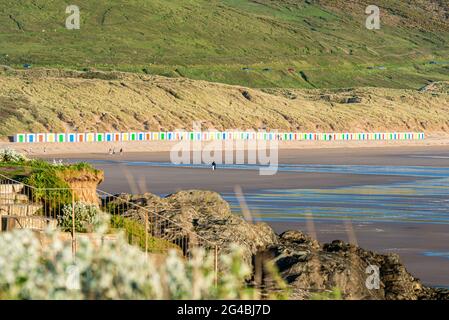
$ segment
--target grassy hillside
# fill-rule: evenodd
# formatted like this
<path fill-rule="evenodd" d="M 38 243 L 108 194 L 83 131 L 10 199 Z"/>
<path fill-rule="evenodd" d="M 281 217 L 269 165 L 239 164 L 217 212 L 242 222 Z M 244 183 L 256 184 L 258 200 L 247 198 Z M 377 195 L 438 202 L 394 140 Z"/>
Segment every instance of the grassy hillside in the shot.
<path fill-rule="evenodd" d="M 73 1 L 61 0 L 34 0 L 30 1 L 0 0 L 0 64 L 18 66 L 27 63 L 37 66 L 78 69 L 93 68 L 108 70 L 114 69 L 176 77 L 181 76 L 197 79 L 256 87 L 329 88 L 333 87 L 366 86 L 401 88 L 419 88 L 430 81 L 449 80 L 449 0 L 379 0 L 375 3 L 381 7 L 382 29 L 375 32 L 365 29 L 365 7 L 371 1 L 359 0 L 175 0 L 116 0 L 76 1 L 81 10 L 81 30 L 65 30 L 65 7 Z"/>
<path fill-rule="evenodd" d="M 414 90 L 371 88 L 345 89 L 266 89 L 262 90 L 186 79 L 172 79 L 163 77 L 120 73 L 67 72 L 54 70 L 4 71 L 0 71 L 0 137 L 20 132 L 73 131 L 173 130 L 178 129 L 190 129 L 194 121 L 203 121 L 203 128 L 228 129 L 266 128 L 305 131 L 391 131 L 402 130 L 425 131 L 429 133 L 449 132 L 449 83 L 434 84 L 421 91 Z"/>

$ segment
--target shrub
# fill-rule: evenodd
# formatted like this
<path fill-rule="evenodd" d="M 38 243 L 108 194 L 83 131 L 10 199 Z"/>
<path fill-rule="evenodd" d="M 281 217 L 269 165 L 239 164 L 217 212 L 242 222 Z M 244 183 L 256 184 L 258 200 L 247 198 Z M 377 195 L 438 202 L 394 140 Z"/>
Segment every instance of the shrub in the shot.
<path fill-rule="evenodd" d="M 214 267 L 214 258 L 203 250 L 194 250 L 191 259 L 187 261 L 175 251 L 171 251 L 164 261 L 160 261 L 151 255 L 147 257 L 143 252 L 136 247 L 129 245 L 123 237 L 97 245 L 87 238 L 81 238 L 75 258 L 72 254 L 70 241 L 61 241 L 57 233 L 49 234 L 50 243 L 43 251 L 37 235 L 28 230 L 17 230 L 0 234 L 0 295 L 0 299 L 169 299 L 246 299 L 255 297 L 255 291 L 246 287 L 244 279 L 250 271 L 249 267 L 242 262 L 242 251 L 236 247 L 232 248 L 230 254 L 222 257 L 220 266 L 225 270 L 219 278 L 218 286 L 215 286 Z"/>
<path fill-rule="evenodd" d="M 72 204 L 65 205 L 62 209 L 62 215 L 58 219 L 60 230 L 68 232 L 72 231 L 73 225 L 73 210 L 74 208 L 75 220 L 75 231 L 82 233 L 97 231 L 98 227 L 102 225 L 107 218 L 107 215 L 100 211 L 98 207 L 80 202 L 75 202 L 73 207 Z"/>
<path fill-rule="evenodd" d="M 49 216 L 59 216 L 61 213 L 61 209 L 66 205 L 71 204 L 72 200 L 72 193 L 67 183 L 57 176 L 54 169 L 50 168 L 43 170 L 39 170 L 32 172 L 29 176 L 24 179 L 24 183 L 33 187 L 31 190 L 34 202 L 41 202 L 44 206 L 44 212 Z"/>
<path fill-rule="evenodd" d="M 113 215 L 111 219 L 111 229 L 121 229 L 124 231 L 129 244 L 136 245 L 140 247 L 141 249 L 146 250 L 146 233 L 144 225 L 138 221 L 132 219 L 117 215 Z M 178 246 L 171 242 L 163 239 L 150 236 L 148 236 L 148 252 L 161 252 L 171 248 L 181 250 Z"/>
<path fill-rule="evenodd" d="M 25 155 L 22 154 L 18 152 L 13 149 L 7 149 L 0 149 L 0 162 L 9 163 L 22 163 L 27 161 L 28 160 Z"/>

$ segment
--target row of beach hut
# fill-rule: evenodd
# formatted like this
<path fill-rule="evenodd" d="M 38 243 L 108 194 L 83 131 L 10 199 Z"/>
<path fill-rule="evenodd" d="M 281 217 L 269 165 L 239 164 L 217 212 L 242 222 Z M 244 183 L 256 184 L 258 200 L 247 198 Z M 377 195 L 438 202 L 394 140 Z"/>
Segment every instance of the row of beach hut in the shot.
<path fill-rule="evenodd" d="M 183 140 L 194 141 L 233 140 L 298 141 L 358 141 L 403 140 L 423 140 L 425 137 L 424 133 L 409 132 L 369 133 L 310 133 L 288 132 L 265 132 L 245 131 L 247 132 L 235 131 L 218 132 L 212 131 L 204 131 L 202 132 L 155 132 L 95 133 L 26 133 L 16 134 L 14 140 L 17 143 L 73 143 L 96 142 L 117 142 L 140 141 L 179 141 Z"/>

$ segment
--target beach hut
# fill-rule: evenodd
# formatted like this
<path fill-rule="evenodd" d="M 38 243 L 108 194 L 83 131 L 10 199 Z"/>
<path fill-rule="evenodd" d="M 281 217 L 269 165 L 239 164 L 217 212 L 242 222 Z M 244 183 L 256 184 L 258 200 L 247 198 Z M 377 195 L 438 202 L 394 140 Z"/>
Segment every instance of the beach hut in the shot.
<path fill-rule="evenodd" d="M 235 131 L 231 134 L 233 134 L 233 140 L 238 140 L 239 138 L 239 133 Z"/>
<path fill-rule="evenodd" d="M 82 143 L 86 141 L 85 133 L 77 133 L 77 142 L 81 142 Z"/>
<path fill-rule="evenodd" d="M 249 132 L 249 139 L 254 141 L 255 139 L 256 141 L 256 132 Z"/>
<path fill-rule="evenodd" d="M 46 142 L 52 143 L 56 141 L 56 135 L 53 133 L 47 133 L 46 136 Z"/>
<path fill-rule="evenodd" d="M 114 140 L 114 134 L 112 133 L 105 133 L 105 141 L 108 142 L 113 142 Z"/>
<path fill-rule="evenodd" d="M 144 141 L 146 140 L 146 136 L 144 132 L 141 132 L 137 133 L 137 140 L 140 141 Z"/>
<path fill-rule="evenodd" d="M 129 141 L 129 133 L 122 133 L 121 136 L 121 141 L 125 142 L 128 141 Z"/>
<path fill-rule="evenodd" d="M 95 140 L 95 134 L 93 133 L 86 133 L 85 138 L 86 142 L 94 142 Z"/>
<path fill-rule="evenodd" d="M 96 133 L 95 136 L 95 142 L 104 142 L 105 140 L 105 134 L 103 133 Z"/>
<path fill-rule="evenodd" d="M 56 136 L 56 142 L 61 143 L 67 142 L 66 141 L 66 134 L 64 133 L 57 133 Z"/>
<path fill-rule="evenodd" d="M 74 133 L 68 133 L 67 136 L 67 142 L 74 143 L 76 142 L 76 134 Z"/>
<path fill-rule="evenodd" d="M 36 136 L 36 138 L 37 142 L 41 143 L 45 142 L 45 134 L 41 133 L 38 133 Z"/>
<path fill-rule="evenodd" d="M 26 134 L 17 134 L 15 135 L 14 136 L 14 142 L 17 143 L 22 143 L 26 142 Z"/>
<path fill-rule="evenodd" d="M 128 134 L 129 140 L 130 141 L 137 141 L 137 133 L 133 132 L 132 132 Z"/>
<path fill-rule="evenodd" d="M 36 141 L 36 135 L 34 134 L 27 134 L 26 137 L 26 142 L 31 143 L 37 142 Z"/>
<path fill-rule="evenodd" d="M 187 138 L 187 133 L 184 131 L 178 131 L 177 133 L 176 131 L 177 140 L 181 141 L 182 140 L 186 140 Z"/>

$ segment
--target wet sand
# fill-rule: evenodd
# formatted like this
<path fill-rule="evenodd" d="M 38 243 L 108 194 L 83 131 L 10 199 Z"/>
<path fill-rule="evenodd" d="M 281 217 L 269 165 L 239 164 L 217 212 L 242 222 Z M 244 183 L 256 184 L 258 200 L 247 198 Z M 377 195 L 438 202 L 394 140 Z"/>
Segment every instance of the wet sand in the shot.
<path fill-rule="evenodd" d="M 331 188 L 335 187 L 383 184 L 395 182 L 416 180 L 415 178 L 398 176 L 368 176 L 345 174 L 321 173 L 294 173 L 280 172 L 273 176 L 260 176 L 257 170 L 235 170 L 229 169 L 212 172 L 209 168 L 205 169 L 193 168 L 132 167 L 128 166 L 106 165 L 95 164 L 97 168 L 104 170 L 105 174 L 105 180 L 99 187 L 105 191 L 112 193 L 124 192 L 133 193 L 151 192 L 157 194 L 167 194 L 182 190 L 192 189 L 216 191 L 222 193 L 234 192 L 235 186 L 240 186 L 244 192 L 249 192 L 264 189 Z"/>
<path fill-rule="evenodd" d="M 392 165 L 449 167 L 449 143 L 448 145 L 428 146 L 401 145 L 396 147 L 388 146 L 377 146 L 375 147 L 363 146 L 347 148 L 337 146 L 325 148 L 318 147 L 312 148 L 304 148 L 293 149 L 287 148 L 279 150 L 279 163 L 284 164 L 325 164 L 348 165 Z M 37 153 L 30 156 L 52 159 L 96 159 L 126 161 L 137 161 L 166 162 L 170 161 L 170 155 L 169 151 L 143 152 L 131 152 L 125 149 L 124 155 L 111 155 L 107 154 L 108 148 L 101 152 L 74 152 L 76 151 L 51 154 L 47 154 Z"/>
<path fill-rule="evenodd" d="M 99 188 L 111 193 L 128 192 L 136 193 L 149 192 L 160 194 L 167 194 L 182 190 L 191 189 L 210 190 L 218 192 L 233 192 L 237 185 L 247 192 L 263 189 L 322 188 L 328 188 L 348 186 L 386 184 L 395 182 L 410 181 L 419 179 L 415 177 L 384 175 L 367 175 L 324 173 L 280 172 L 272 176 L 260 176 L 257 170 L 235 170 L 231 169 L 212 171 L 208 168 L 188 168 L 160 167 L 136 165 L 127 165 L 126 162 L 170 162 L 169 152 L 155 152 L 153 153 L 126 153 L 122 155 L 96 154 L 66 154 L 47 156 L 41 156 L 47 159 L 67 159 L 79 161 L 94 161 L 94 166 L 105 171 L 105 180 Z M 449 147 L 434 146 L 430 147 L 367 148 L 355 148 L 349 149 L 337 148 L 333 149 L 285 150 L 279 150 L 279 164 L 331 164 L 362 165 L 378 165 L 449 166 L 449 151 Z M 428 155 L 437 155 L 448 158 L 421 158 Z"/>
<path fill-rule="evenodd" d="M 126 152 L 122 155 L 96 154 L 63 154 L 39 157 L 50 159 L 69 159 L 79 161 L 92 161 L 104 160 L 104 163 L 95 163 L 96 167 L 105 171 L 105 180 L 99 188 L 111 193 L 126 192 L 131 192 L 135 193 L 148 192 L 159 194 L 166 194 L 175 192 L 179 190 L 192 189 L 210 190 L 218 192 L 233 192 L 236 185 L 241 186 L 244 192 L 265 189 L 318 188 L 327 188 L 348 186 L 386 184 L 394 182 L 410 181 L 418 178 L 414 177 L 385 175 L 365 175 L 325 173 L 279 172 L 273 176 L 260 176 L 257 170 L 218 170 L 213 172 L 208 168 L 188 168 L 133 166 L 126 165 L 126 162 L 170 162 L 169 152 L 150 152 L 130 153 Z M 279 163 L 286 164 L 386 165 L 449 167 L 449 146 L 433 146 L 427 147 L 406 146 L 394 148 L 358 148 L 310 149 L 306 150 L 296 149 L 284 149 L 279 151 Z"/>

